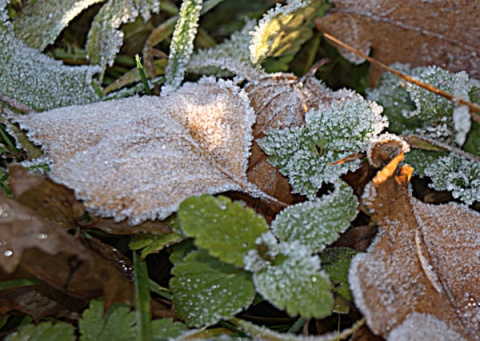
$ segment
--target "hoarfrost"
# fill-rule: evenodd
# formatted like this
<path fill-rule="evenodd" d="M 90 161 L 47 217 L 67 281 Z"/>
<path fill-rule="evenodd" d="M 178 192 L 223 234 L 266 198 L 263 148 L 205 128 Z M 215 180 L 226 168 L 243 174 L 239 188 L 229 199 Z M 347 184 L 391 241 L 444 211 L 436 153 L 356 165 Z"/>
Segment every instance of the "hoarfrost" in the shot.
<path fill-rule="evenodd" d="M 118 221 L 128 217 L 133 225 L 148 219 L 164 218 L 177 209 L 180 202 L 190 196 L 206 193 L 212 194 L 228 190 L 259 191 L 246 181 L 246 171 L 254 113 L 249 105 L 247 95 L 232 83 L 209 78 L 201 80 L 198 84 L 189 83 L 170 95 L 163 98 L 154 97 L 132 98 L 53 110 L 45 113 L 28 115 L 16 118 L 22 128 L 29 130 L 28 136 L 35 142 L 41 144 L 46 154 L 53 162 L 51 176 L 54 180 L 74 189 L 77 197 L 86 201 L 86 205 L 96 214 L 113 217 Z"/>
<path fill-rule="evenodd" d="M 450 328 L 448 324 L 432 315 L 416 313 L 412 313 L 407 317 L 403 323 L 392 331 L 386 341 L 400 341 L 423 340 L 454 341 L 467 341 L 462 336 Z"/>
<path fill-rule="evenodd" d="M 321 251 L 328 245 L 334 242 L 339 237 L 339 233 L 344 232 L 349 226 L 350 221 L 354 219 L 357 213 L 357 208 L 358 202 L 351 189 L 346 183 L 342 182 L 337 184 L 335 192 L 322 198 L 293 205 L 285 209 L 278 215 L 272 223 L 272 229 L 281 241 L 289 242 L 298 241 L 302 244 L 310 248 L 312 252 L 317 252 Z"/>
<path fill-rule="evenodd" d="M 212 74 L 223 77 L 232 75 L 237 75 L 251 81 L 255 80 L 265 74 L 260 70 L 254 67 L 250 61 L 248 48 L 251 38 L 250 33 L 256 25 L 255 20 L 247 20 L 242 30 L 235 32 L 224 42 L 212 48 L 201 50 L 194 54 L 190 60 L 188 67 L 188 71 L 203 74 Z"/>
<path fill-rule="evenodd" d="M 202 6 L 203 0 L 185 0 L 182 4 L 180 10 L 179 18 L 175 27 L 170 47 L 169 61 L 165 72 L 166 82 L 162 89 L 162 96 L 166 95 L 178 88 L 183 80 L 186 67 L 188 63 L 193 50 L 193 42 L 196 35 L 200 13 Z"/>
<path fill-rule="evenodd" d="M 94 64 L 99 65 L 103 68 L 107 65 L 112 65 L 115 58 L 123 43 L 123 32 L 119 29 L 122 24 L 132 22 L 141 14 L 146 22 L 150 17 L 151 13 L 158 13 L 160 9 L 160 0 L 109 0 L 100 10 L 94 19 L 90 30 L 88 36 L 87 48 L 90 61 Z"/>
<path fill-rule="evenodd" d="M 360 164 L 359 160 L 342 164 L 328 165 L 330 163 L 346 157 L 356 152 L 365 150 L 371 139 L 376 138 L 388 124 L 387 118 L 381 116 L 382 108 L 373 102 L 366 101 L 359 95 L 334 103 L 330 106 L 322 105 L 316 110 L 308 111 L 305 118 L 306 128 L 278 129 L 267 130 L 267 137 L 256 141 L 269 157 L 269 161 L 288 177 L 294 193 L 306 194 L 309 198 L 314 198 L 318 189 L 325 183 L 335 182 L 341 175 L 357 169 Z"/>
<path fill-rule="evenodd" d="M 84 104 L 98 101 L 99 97 L 92 86 L 93 82 L 92 77 L 101 70 L 97 67 L 87 66 L 79 66 L 75 67 L 65 66 L 60 62 L 41 54 L 38 50 L 27 46 L 13 36 L 10 23 L 4 21 L 4 27 L 0 29 L 0 93 L 15 99 L 24 104 L 39 111 L 77 104 Z"/>
<path fill-rule="evenodd" d="M 29 2 L 21 11 L 19 15 L 14 22 L 14 30 L 16 37 L 22 40 L 28 45 L 41 51 L 45 49 L 49 44 L 53 44 L 55 40 L 61 32 L 77 15 L 90 6 L 99 3 L 107 1 L 105 0 L 66 0 L 62 1 L 52 0 L 39 1 Z"/>
<path fill-rule="evenodd" d="M 458 199 L 469 205 L 476 201 L 480 201 L 480 162 L 476 161 L 468 160 L 457 154 L 452 153 L 438 159 L 434 162 L 426 166 L 424 171 L 425 175 L 431 177 L 432 181 L 430 185 L 434 189 L 442 191 L 444 190 L 451 191 L 454 198 Z"/>

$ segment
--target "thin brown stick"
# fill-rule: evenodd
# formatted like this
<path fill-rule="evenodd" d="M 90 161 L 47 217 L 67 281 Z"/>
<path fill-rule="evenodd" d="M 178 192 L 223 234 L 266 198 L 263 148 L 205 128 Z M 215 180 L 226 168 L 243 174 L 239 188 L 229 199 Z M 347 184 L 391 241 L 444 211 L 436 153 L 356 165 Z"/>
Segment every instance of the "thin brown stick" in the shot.
<path fill-rule="evenodd" d="M 408 75 L 393 69 L 379 61 L 375 59 L 370 57 L 356 49 L 339 40 L 328 33 L 324 33 L 325 38 L 338 45 L 360 56 L 368 61 L 373 64 L 377 65 L 404 80 L 408 82 L 412 83 L 429 91 L 437 94 L 459 105 L 463 105 L 467 106 L 470 110 L 471 116 L 475 121 L 480 122 L 480 116 L 473 114 L 475 113 L 480 114 L 480 106 L 467 100 L 453 95 L 447 92 L 435 87 L 431 85 L 418 80 Z"/>

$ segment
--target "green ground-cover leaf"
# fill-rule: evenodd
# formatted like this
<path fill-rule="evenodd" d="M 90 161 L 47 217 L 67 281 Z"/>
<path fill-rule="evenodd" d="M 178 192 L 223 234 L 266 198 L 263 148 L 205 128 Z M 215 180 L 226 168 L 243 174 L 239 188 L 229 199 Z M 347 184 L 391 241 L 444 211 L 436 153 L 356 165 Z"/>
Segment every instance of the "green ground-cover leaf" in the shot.
<path fill-rule="evenodd" d="M 288 3 L 282 6 L 278 5 L 265 14 L 252 34 L 252 38 L 250 46 L 250 59 L 254 65 L 259 65 L 268 57 L 279 57 L 285 55 L 293 55 L 299 50 L 302 44 L 312 36 L 312 29 L 311 22 L 317 13 L 322 4 L 322 1 L 312 0 L 294 0 L 286 2 Z"/>
<path fill-rule="evenodd" d="M 179 87 L 184 77 L 184 74 L 191 55 L 193 51 L 193 42 L 196 35 L 200 13 L 202 6 L 203 0 L 184 0 L 180 9 L 179 18 L 176 24 L 170 47 L 169 62 L 165 72 L 166 82 L 162 90 L 162 94 L 167 94 Z"/>
<path fill-rule="evenodd" d="M 255 240 L 261 235 L 267 231 L 267 225 L 265 220 L 262 216 L 258 215 L 251 208 L 245 207 L 239 202 L 233 202 L 228 198 L 223 196 L 215 197 L 208 195 L 203 195 L 199 197 L 192 197 L 184 201 L 180 206 L 178 213 L 183 231 L 190 237 L 195 237 L 195 244 L 199 247 L 208 251 L 208 253 L 227 263 L 239 266 L 243 266 L 243 259 L 250 249 L 255 249 Z"/>
<path fill-rule="evenodd" d="M 76 340 L 74 335 L 75 329 L 72 325 L 64 322 L 58 322 L 54 324 L 50 322 L 43 322 L 37 325 L 30 324 L 20 328 L 19 330 L 13 333 L 8 336 L 7 340 L 12 341 L 42 340 L 57 341 L 65 341 Z"/>
<path fill-rule="evenodd" d="M 388 124 L 387 118 L 381 115 L 382 108 L 373 102 L 366 101 L 358 95 L 334 104 L 329 107 L 321 107 L 317 110 L 310 110 L 305 116 L 306 128 L 277 129 L 267 130 L 267 137 L 256 141 L 269 157 L 269 162 L 278 167 L 281 173 L 288 177 L 294 193 L 300 193 L 313 199 L 322 184 L 336 182 L 341 175 L 358 168 L 361 161 L 348 162 L 343 164 L 329 165 L 328 164 L 365 149 L 370 140 L 378 135 Z"/>
<path fill-rule="evenodd" d="M 267 300 L 275 306 L 281 309 L 285 309 L 289 315 L 294 316 L 298 314 L 303 317 L 308 318 L 314 317 L 321 318 L 329 315 L 332 310 L 333 299 L 330 289 L 331 285 L 328 276 L 325 272 L 320 270 L 320 260 L 318 256 L 312 255 L 310 250 L 296 241 L 290 243 L 284 242 L 277 245 L 275 259 L 269 267 L 254 274 L 254 279 L 256 290 Z"/>
<path fill-rule="evenodd" d="M 351 188 L 345 183 L 341 181 L 334 192 L 321 198 L 293 205 L 285 209 L 278 215 L 272 223 L 272 228 L 276 236 L 282 241 L 290 242 L 297 241 L 310 248 L 314 253 L 322 250 L 328 245 L 334 242 L 339 237 L 339 233 L 343 232 L 348 228 L 350 223 L 357 216 L 357 208 L 358 202 Z"/>
<path fill-rule="evenodd" d="M 174 294 L 173 299 L 178 315 L 185 320 L 187 325 L 195 327 L 214 324 L 223 319 L 229 319 L 237 313 L 251 304 L 255 295 L 255 291 L 251 274 L 241 269 L 222 262 L 211 256 L 204 249 L 187 254 L 182 263 L 176 265 L 172 271 L 174 276 L 170 281 L 170 288 Z"/>
<path fill-rule="evenodd" d="M 22 40 L 28 45 L 41 51 L 45 49 L 47 45 L 52 44 L 65 27 L 79 14 L 90 6 L 99 3 L 105 2 L 107 0 L 66 0 L 62 1 L 52 0 L 40 0 L 38 1 L 30 1 L 21 11 L 14 21 L 14 30 L 16 37 Z"/>
<path fill-rule="evenodd" d="M 141 14 L 146 22 L 150 17 L 151 13 L 158 13 L 160 9 L 160 0 L 109 0 L 100 10 L 93 20 L 88 36 L 87 47 L 89 58 L 92 64 L 99 65 L 104 69 L 107 65 L 112 65 L 114 60 L 122 45 L 124 36 L 123 32 L 119 29 L 121 25 L 133 21 Z"/>
<path fill-rule="evenodd" d="M 77 104 L 83 104 L 98 101 L 100 98 L 95 89 L 96 85 L 92 78 L 101 69 L 90 66 L 65 66 L 60 62 L 41 54 L 38 50 L 30 47 L 14 37 L 12 25 L 7 21 L 3 21 L 0 25 L 0 93 L 1 93 L 39 111 Z M 0 2 L 0 12 L 4 15 L 5 2 Z"/>
<path fill-rule="evenodd" d="M 320 255 L 323 270 L 328 274 L 332 284 L 331 288 L 334 295 L 334 311 L 339 312 L 348 313 L 349 309 L 349 305 L 353 300 L 353 298 L 349 287 L 348 276 L 351 259 L 358 253 L 354 249 L 340 247 L 342 248 L 330 248 L 323 251 Z"/>
<path fill-rule="evenodd" d="M 179 243 L 186 238 L 183 235 L 173 232 L 161 235 L 159 235 L 148 233 L 138 234 L 133 237 L 129 244 L 130 249 L 135 250 L 141 250 L 141 257 L 142 259 L 146 258 L 149 254 L 157 253 L 164 249 L 167 246 Z"/>
<path fill-rule="evenodd" d="M 418 149 L 411 149 L 405 156 L 405 163 L 406 163 L 414 167 L 416 174 L 422 177 L 425 176 L 425 168 L 432 164 L 436 163 L 440 157 L 448 155 L 448 153 L 444 152 L 426 150 Z"/>
<path fill-rule="evenodd" d="M 86 341 L 133 340 L 135 337 L 135 331 L 134 327 L 135 321 L 135 313 L 130 311 L 130 308 L 126 305 L 117 303 L 112 305 L 104 315 L 104 302 L 101 300 L 91 300 L 88 310 L 85 310 L 79 322 L 79 329 L 81 334 L 80 341 Z"/>
<path fill-rule="evenodd" d="M 168 318 L 169 319 L 161 319 L 152 321 L 152 336 L 151 341 L 166 341 L 180 336 L 189 329 L 182 323 L 178 322 L 174 322 L 172 319 Z"/>

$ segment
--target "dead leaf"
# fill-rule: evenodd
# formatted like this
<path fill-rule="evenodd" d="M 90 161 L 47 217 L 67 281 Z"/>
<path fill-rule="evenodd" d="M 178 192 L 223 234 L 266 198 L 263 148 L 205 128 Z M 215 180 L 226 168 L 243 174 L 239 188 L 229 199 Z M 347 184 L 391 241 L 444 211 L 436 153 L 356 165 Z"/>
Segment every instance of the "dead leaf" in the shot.
<path fill-rule="evenodd" d="M 366 2 L 349 0 L 334 0 L 335 6 L 327 16 L 316 19 L 316 26 L 322 31 L 333 35 L 366 54 L 373 48 L 375 58 L 388 65 L 397 62 L 409 64 L 414 67 L 436 65 L 453 72 L 466 71 L 473 78 L 480 78 L 478 44 L 480 37 L 480 30 L 478 30 L 478 20 L 479 4 L 475 1 L 462 0 L 454 2 L 445 0 L 439 1 L 420 1 L 411 0 L 399 2 L 393 0 L 371 1 Z M 339 49 L 341 53 L 352 62 L 361 63 L 363 59 L 343 49 Z M 378 79 L 383 71 L 375 66 L 372 70 L 372 80 Z"/>
<path fill-rule="evenodd" d="M 212 194 L 229 190 L 238 190 L 257 195 L 266 196 L 248 181 L 246 176 L 247 162 L 251 140 L 251 127 L 255 118 L 246 94 L 231 82 L 206 78 L 197 84 L 189 83 L 170 95 L 162 98 L 154 97 L 133 98 L 58 109 L 43 113 L 17 117 L 22 128 L 29 130 L 29 138 L 42 145 L 47 157 L 53 161 L 50 176 L 53 180 L 74 189 L 77 198 L 84 200 L 88 209 L 95 214 L 114 218 L 117 222 L 129 217 L 130 224 L 138 224 L 148 219 L 163 219 L 176 210 L 181 201 L 191 196 L 206 193 Z"/>
<path fill-rule="evenodd" d="M 9 280 L 8 276 L 15 273 L 19 269 L 33 277 L 40 278 L 53 287 L 71 296 L 82 299 L 89 299 L 104 295 L 108 305 L 116 301 L 120 301 L 133 304 L 133 287 L 129 280 L 99 256 L 85 246 L 79 241 L 55 224 L 47 221 L 33 211 L 0 193 L 0 268 L 7 278 L 1 280 Z"/>
<path fill-rule="evenodd" d="M 312 76 L 308 75 L 300 79 L 291 74 L 277 73 L 253 82 L 245 87 L 256 115 L 256 121 L 253 127 L 253 134 L 254 140 L 249 161 L 247 176 L 249 180 L 266 193 L 286 203 L 291 203 L 295 201 L 295 197 L 291 193 L 291 188 L 287 178 L 280 173 L 277 168 L 268 163 L 268 157 L 259 147 L 255 140 L 265 136 L 265 131 L 269 129 L 280 129 L 303 126 L 306 112 L 312 109 L 317 109 L 321 104 L 326 105 L 343 99 L 348 96 L 352 96 L 353 92 L 346 90 L 342 90 L 335 92 L 329 89 Z"/>
<path fill-rule="evenodd" d="M 402 152 L 383 168 L 366 188 L 364 196 L 364 204 L 370 209 L 372 218 L 380 225 L 380 232 L 369 253 L 357 256 L 352 262 L 349 279 L 356 304 L 366 317 L 368 325 L 376 334 L 387 336 L 413 313 L 432 315 L 454 331 L 471 340 L 478 340 L 480 333 L 480 279 L 477 275 L 477 268 L 480 263 L 479 242 L 480 214 L 454 203 L 436 206 L 422 203 L 410 195 L 407 188 L 413 169 L 406 164 L 397 170 L 398 164 L 405 158 Z"/>

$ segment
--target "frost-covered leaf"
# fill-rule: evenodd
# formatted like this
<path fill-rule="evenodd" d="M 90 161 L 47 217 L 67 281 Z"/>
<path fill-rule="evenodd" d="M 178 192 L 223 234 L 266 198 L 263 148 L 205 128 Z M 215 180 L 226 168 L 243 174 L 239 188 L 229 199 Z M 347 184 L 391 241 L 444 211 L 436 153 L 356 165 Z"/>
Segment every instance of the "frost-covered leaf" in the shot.
<path fill-rule="evenodd" d="M 87 46 L 88 56 L 92 64 L 99 65 L 104 69 L 107 65 L 112 65 L 114 60 L 122 45 L 124 33 L 119 29 L 121 25 L 133 21 L 141 14 L 145 21 L 150 18 L 151 13 L 158 13 L 160 9 L 160 0 L 109 0 L 100 10 L 93 20 L 88 36 Z"/>
<path fill-rule="evenodd" d="M 333 248 L 329 248 L 320 253 L 320 256 L 322 264 L 322 268 L 328 275 L 332 284 L 331 289 L 334 294 L 334 302 L 333 311 L 339 313 L 348 313 L 353 299 L 348 282 L 348 276 L 350 264 L 352 259 L 357 253 L 355 250 L 348 248 L 337 247 Z"/>
<path fill-rule="evenodd" d="M 44 0 L 40 1 L 31 1 L 27 3 L 13 23 L 16 37 L 22 40 L 28 45 L 41 51 L 45 49 L 47 45 L 52 44 L 61 32 L 77 15 L 90 6 L 99 3 L 105 2 L 107 0 L 68 0 L 64 1 L 50 0 Z"/>
<path fill-rule="evenodd" d="M 7 340 L 12 341 L 44 340 L 61 341 L 72 341 L 76 340 L 74 335 L 75 329 L 71 324 L 63 322 L 58 322 L 54 324 L 50 322 L 43 322 L 36 325 L 30 324 L 22 327 L 17 331 L 11 334 L 7 338 Z"/>
<path fill-rule="evenodd" d="M 196 35 L 200 13 L 202 6 L 203 0 L 184 0 L 180 9 L 179 18 L 176 24 L 172 39 L 170 48 L 169 61 L 168 65 L 165 71 L 166 82 L 162 90 L 162 95 L 165 95 L 178 88 L 183 80 L 185 71 L 191 55 L 193 51 L 193 42 Z"/>
<path fill-rule="evenodd" d="M 424 173 L 432 179 L 431 187 L 440 191 L 447 190 L 452 192 L 453 197 L 458 199 L 469 205 L 476 201 L 480 201 L 480 162 L 469 160 L 457 154 L 452 153 L 436 160 L 435 162 L 431 163 L 425 168 Z"/>
<path fill-rule="evenodd" d="M 315 16 L 322 2 L 313 0 L 291 0 L 285 5 L 276 4 L 278 5 L 266 13 L 252 33 L 252 38 L 250 46 L 250 59 L 254 65 L 258 65 L 264 61 L 267 57 L 278 57 L 287 54 L 295 54 L 303 43 L 311 37 L 312 33 L 312 29 L 310 23 Z"/>
<path fill-rule="evenodd" d="M 179 322 L 175 322 L 170 318 L 166 319 L 161 319 L 155 320 L 151 322 L 152 334 L 152 341 L 167 341 L 180 336 L 189 329 L 184 324 Z"/>
<path fill-rule="evenodd" d="M 248 251 L 255 248 L 255 242 L 258 237 L 267 231 L 266 220 L 261 216 L 256 214 L 254 210 L 243 205 L 239 202 L 232 202 L 229 198 L 221 196 L 216 198 L 209 195 L 203 195 L 199 197 L 194 197 L 187 199 L 180 205 L 178 213 L 182 229 L 188 236 L 195 238 L 195 244 L 199 247 L 207 250 L 210 255 L 218 257 L 221 261 L 241 267 L 243 264 L 243 259 Z"/>
<path fill-rule="evenodd" d="M 30 47 L 14 37 L 11 24 L 4 20 L 0 25 L 0 93 L 1 93 L 39 111 L 77 104 L 83 104 L 98 101 L 99 97 L 94 88 L 93 75 L 99 72 L 100 68 L 89 66 L 79 66 L 75 67 L 65 66 L 60 62 L 41 54 L 38 50 Z M 0 13 L 4 13 L 3 9 L 4 3 L 0 2 Z"/>
<path fill-rule="evenodd" d="M 336 190 L 331 194 L 325 195 L 320 199 L 316 199 L 290 206 L 285 209 L 278 215 L 272 223 L 272 230 L 280 241 L 289 242 L 297 241 L 311 249 L 312 252 L 317 252 L 322 250 L 328 245 L 338 239 L 340 233 L 344 232 L 349 226 L 351 221 L 356 217 L 358 201 L 354 195 L 352 190 L 345 182 L 341 181 L 337 186 Z"/>
<path fill-rule="evenodd" d="M 262 149 L 270 156 L 269 161 L 288 177 L 294 193 L 298 193 L 314 198 L 319 188 L 325 183 L 336 182 L 341 175 L 358 168 L 360 161 L 358 160 L 342 164 L 328 165 L 328 163 L 333 162 L 359 151 L 365 150 L 370 140 L 378 135 L 388 124 L 387 119 L 381 116 L 382 108 L 373 102 L 366 101 L 358 95 L 333 104 L 329 107 L 324 106 L 316 110 L 310 110 L 306 115 L 306 128 L 278 129 L 268 130 L 266 138 L 257 141 Z"/>
<path fill-rule="evenodd" d="M 230 82 L 205 79 L 197 84 L 189 83 L 170 95 L 162 98 L 154 97 L 131 98 L 88 105 L 64 108 L 44 113 L 17 117 L 22 127 L 28 130 L 31 139 L 43 145 L 47 157 L 53 161 L 50 176 L 56 181 L 74 189 L 77 197 L 85 200 L 88 208 L 96 214 L 112 217 L 119 221 L 128 217 L 133 225 L 148 219 L 164 219 L 178 208 L 180 202 L 191 196 L 207 193 L 216 193 L 228 190 L 240 190 L 260 194 L 246 179 L 247 160 L 251 138 L 251 126 L 254 118 L 245 93 Z"/>
<path fill-rule="evenodd" d="M 247 175 L 249 180 L 268 194 L 288 203 L 293 201 L 291 190 L 288 179 L 281 175 L 278 170 L 267 161 L 268 157 L 259 147 L 256 140 L 265 136 L 265 132 L 269 129 L 279 129 L 303 126 L 305 121 L 305 113 L 309 110 L 328 106 L 354 94 L 353 92 L 342 90 L 334 92 L 316 79 L 311 76 L 307 76 L 300 79 L 291 74 L 277 73 L 252 82 L 246 86 L 246 90 L 257 117 L 253 129 L 254 141 L 252 145 Z"/>
<path fill-rule="evenodd" d="M 286 310 L 289 315 L 294 316 L 298 314 L 303 317 L 308 318 L 314 317 L 319 318 L 327 316 L 331 313 L 333 301 L 330 289 L 330 282 L 327 274 L 320 270 L 320 261 L 319 257 L 315 255 L 311 256 L 311 250 L 296 241 L 294 242 L 281 242 L 275 246 L 275 258 L 267 268 L 253 274 L 256 290 L 268 301 L 280 309 Z"/>
<path fill-rule="evenodd" d="M 78 322 L 81 335 L 80 340 L 82 341 L 117 340 L 133 340 L 135 336 L 135 313 L 131 311 L 130 307 L 117 303 L 111 306 L 105 314 L 104 311 L 104 302 L 101 300 L 91 300 L 88 309 L 84 311 L 82 317 Z"/>
<path fill-rule="evenodd" d="M 449 142 L 454 141 L 459 145 L 463 145 L 471 126 L 470 115 L 466 107 L 456 107 L 456 104 L 431 92 L 410 83 L 405 85 L 398 77 L 386 74 L 381 79 L 380 86 L 369 93 L 369 99 L 376 101 L 385 108 L 385 112 L 391 123 L 390 131 L 397 133 L 414 133 Z M 411 75 L 417 79 L 460 97 L 468 100 L 470 91 L 475 83 L 464 71 L 454 74 L 435 66 L 427 67 L 421 67 L 411 70 L 403 65 L 395 64 L 395 68 Z"/>
<path fill-rule="evenodd" d="M 252 303 L 255 293 L 251 274 L 237 267 L 222 262 L 211 256 L 204 249 L 187 254 L 182 263 L 176 265 L 172 271 L 174 276 L 170 281 L 170 288 L 174 294 L 173 299 L 178 315 L 182 317 L 189 326 L 213 325 L 222 319 L 229 319 Z"/>
<path fill-rule="evenodd" d="M 230 37 L 222 43 L 212 48 L 201 50 L 192 55 L 187 68 L 189 72 L 201 74 L 209 74 L 223 77 L 235 75 L 239 76 L 251 81 L 255 80 L 265 74 L 261 70 L 257 70 L 252 64 L 250 57 L 248 48 L 250 43 L 251 37 L 250 33 L 257 23 L 253 20 L 247 20 L 242 30 L 233 33 Z"/>
<path fill-rule="evenodd" d="M 397 62 L 418 66 L 439 65 L 453 72 L 466 71 L 474 78 L 480 78 L 480 56 L 478 52 L 478 42 L 480 38 L 480 30 L 467 28 L 478 28 L 478 3 L 466 0 L 457 1 L 453 7 L 449 1 L 424 1 L 408 0 L 400 2 L 393 0 L 374 1 L 334 0 L 335 8 L 331 9 L 326 17 L 317 19 L 316 24 L 323 31 L 331 34 L 368 55 L 371 48 L 374 52 L 375 58 L 388 65 Z M 345 50 L 341 50 L 342 54 L 353 62 L 360 63 L 363 59 Z M 378 79 L 383 70 L 374 67 L 373 76 L 374 80 Z"/>
<path fill-rule="evenodd" d="M 480 214 L 465 207 L 454 203 L 443 205 L 429 205 L 412 198 L 408 191 L 408 183 L 413 170 L 408 164 L 396 169 L 404 157 L 401 153 L 379 172 L 365 190 L 363 198 L 365 206 L 371 211 L 372 218 L 380 225 L 381 231 L 376 241 L 367 254 L 358 255 L 353 259 L 349 275 L 349 281 L 356 304 L 365 316 L 372 331 L 385 337 L 414 312 L 433 315 L 439 320 L 444 321 L 452 329 L 467 339 L 476 339 L 480 332 L 480 310 L 478 293 L 480 289 L 480 279 L 475 275 L 480 260 L 478 236 L 480 232 Z"/>

